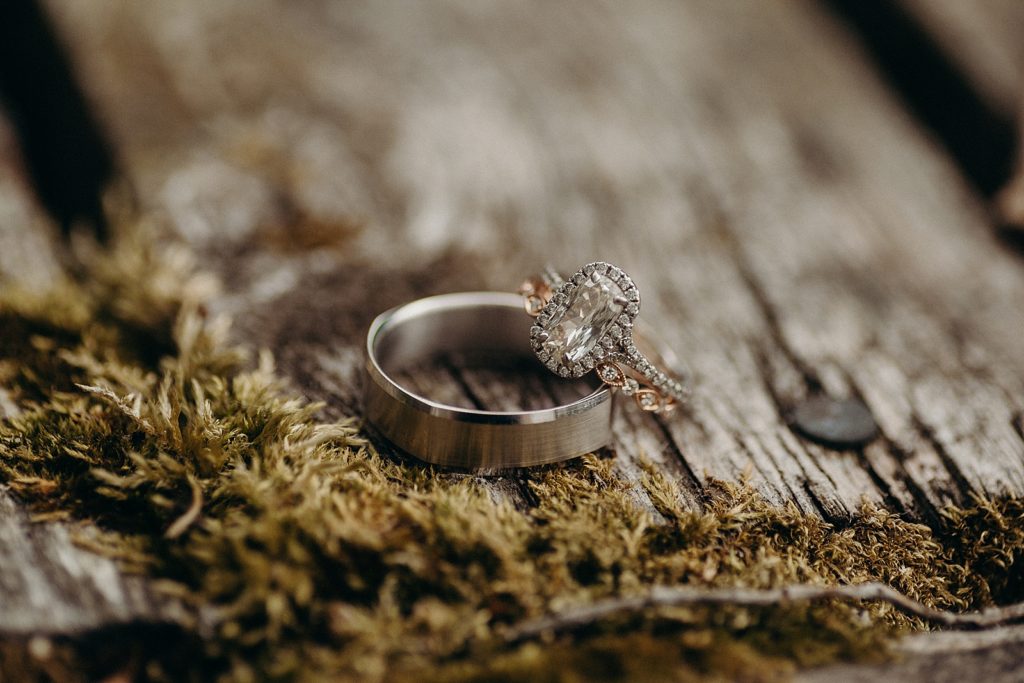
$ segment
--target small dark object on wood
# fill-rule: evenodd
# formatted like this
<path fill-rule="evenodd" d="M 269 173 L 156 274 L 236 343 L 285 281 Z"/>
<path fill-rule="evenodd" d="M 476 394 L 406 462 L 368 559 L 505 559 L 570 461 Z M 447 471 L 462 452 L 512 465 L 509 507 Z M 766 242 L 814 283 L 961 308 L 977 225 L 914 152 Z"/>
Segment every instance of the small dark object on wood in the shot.
<path fill-rule="evenodd" d="M 810 439 L 831 447 L 842 448 L 852 448 L 862 446 L 874 439 L 878 432 L 878 428 L 873 416 L 867 406 L 860 399 L 852 398 L 838 400 L 822 395 L 809 398 L 795 409 L 790 418 L 790 424 L 797 432 Z"/>

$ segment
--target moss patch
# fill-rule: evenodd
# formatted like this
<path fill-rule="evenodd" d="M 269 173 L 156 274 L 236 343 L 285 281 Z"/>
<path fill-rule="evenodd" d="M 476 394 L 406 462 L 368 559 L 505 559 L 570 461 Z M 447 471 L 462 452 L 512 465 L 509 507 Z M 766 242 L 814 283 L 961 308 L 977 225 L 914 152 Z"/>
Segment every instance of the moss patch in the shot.
<path fill-rule="evenodd" d="M 966 610 L 1019 596 L 1024 507 L 1018 500 L 980 501 L 972 509 L 949 511 L 946 528 L 935 531 L 868 505 L 842 529 L 788 507 L 773 508 L 744 486 L 720 483 L 703 513 L 686 510 L 675 484 L 651 468 L 642 482 L 664 522 L 637 508 L 609 460 L 591 456 L 529 474 L 536 506 L 526 512 L 493 498 L 472 480 L 390 461 L 370 449 L 354 422 L 323 423 L 316 407 L 289 393 L 266 354 L 255 360 L 225 343 L 225 325 L 205 317 L 203 303 L 211 288 L 177 249 L 130 237 L 94 266 L 90 279 L 42 294 L 6 292 L 0 304 L 0 379 L 22 409 L 0 423 L 0 476 L 37 514 L 90 520 L 104 530 L 104 546 L 130 569 L 154 576 L 160 589 L 183 599 L 193 616 L 182 642 L 191 643 L 184 674 L 241 680 L 333 677 L 354 680 L 775 680 L 802 666 L 846 658 L 879 656 L 894 634 L 923 626 L 883 604 L 791 604 L 770 608 L 668 608 L 607 620 L 571 637 L 507 646 L 502 634 L 523 620 L 609 596 L 636 594 L 654 585 L 775 587 L 795 583 L 834 585 L 881 580 L 931 607 Z M 46 677 L 47 666 L 87 672 L 95 650 L 67 640 L 40 659 L 29 645 L 7 642 L 0 651 L 0 673 Z M 135 657 L 138 674 L 153 678 L 182 676 L 179 647 L 172 662 L 155 650 Z"/>

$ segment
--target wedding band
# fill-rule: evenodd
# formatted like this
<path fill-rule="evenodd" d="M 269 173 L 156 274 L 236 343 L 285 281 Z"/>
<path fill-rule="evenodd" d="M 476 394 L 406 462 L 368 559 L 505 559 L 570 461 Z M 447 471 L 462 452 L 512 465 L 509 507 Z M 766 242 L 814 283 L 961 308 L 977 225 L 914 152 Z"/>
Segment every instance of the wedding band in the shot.
<path fill-rule="evenodd" d="M 611 442 L 611 393 L 606 386 L 597 382 L 593 392 L 575 402 L 546 409 L 513 412 L 474 410 L 447 405 L 421 396 L 394 380 L 396 373 L 453 353 L 491 352 L 527 358 L 532 354 L 528 340 L 530 321 L 522 312 L 522 299 L 513 293 L 473 292 L 429 297 L 392 309 L 375 318 L 367 334 L 364 409 L 366 421 L 395 446 L 424 462 L 481 472 L 545 464 L 573 458 L 601 448 Z"/>
<path fill-rule="evenodd" d="M 666 350 L 656 350 L 639 334 L 634 335 L 634 328 L 640 305 L 639 291 L 631 278 L 619 268 L 606 262 L 595 262 L 586 265 L 566 280 L 550 268 L 524 282 L 519 291 L 525 298 L 525 309 L 536 320 L 529 333 L 530 344 L 538 358 L 548 369 L 563 377 L 581 377 L 593 370 L 604 384 L 633 397 L 642 410 L 666 414 L 688 398 L 689 393 L 682 381 L 667 371 L 673 364 Z"/>

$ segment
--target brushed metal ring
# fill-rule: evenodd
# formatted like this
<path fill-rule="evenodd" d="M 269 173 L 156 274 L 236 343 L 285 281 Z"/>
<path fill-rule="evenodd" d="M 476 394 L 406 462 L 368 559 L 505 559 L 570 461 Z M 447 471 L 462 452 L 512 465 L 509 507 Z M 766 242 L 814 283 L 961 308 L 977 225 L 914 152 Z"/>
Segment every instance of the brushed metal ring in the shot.
<path fill-rule="evenodd" d="M 363 391 L 365 420 L 381 435 L 403 451 L 427 463 L 484 473 L 563 461 L 598 449 L 611 443 L 612 394 L 604 384 L 596 384 L 594 391 L 574 402 L 540 410 L 490 411 L 455 407 L 421 396 L 393 379 L 395 373 L 449 353 L 468 352 L 494 352 L 529 358 L 534 356 L 529 343 L 531 320 L 522 314 L 522 299 L 515 294 L 503 292 L 468 292 L 428 297 L 394 308 L 378 316 L 368 330 L 366 346 L 366 374 Z"/>

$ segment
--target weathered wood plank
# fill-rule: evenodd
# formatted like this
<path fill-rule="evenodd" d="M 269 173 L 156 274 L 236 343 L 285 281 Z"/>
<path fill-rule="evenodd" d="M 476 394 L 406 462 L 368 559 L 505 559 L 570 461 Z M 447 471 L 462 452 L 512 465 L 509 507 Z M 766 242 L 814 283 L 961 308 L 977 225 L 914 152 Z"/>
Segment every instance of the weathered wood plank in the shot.
<path fill-rule="evenodd" d="M 124 120 L 118 134 L 144 203 L 164 210 L 222 271 L 231 286 L 222 307 L 239 315 L 239 339 L 271 346 L 296 383 L 338 415 L 356 411 L 360 334 L 374 312 L 417 295 L 472 286 L 512 287 L 523 272 L 550 258 L 567 266 L 617 250 L 648 292 L 644 311 L 655 312 L 700 382 L 690 419 L 666 424 L 622 411 L 617 427 L 622 475 L 629 477 L 641 452 L 680 477 L 696 505 L 706 473 L 731 478 L 749 468 L 766 495 L 830 514 L 846 514 L 864 494 L 893 505 L 927 510 L 971 491 L 1019 486 L 1019 445 L 1008 419 L 1019 409 L 1021 363 L 1012 341 L 1020 321 L 1004 304 L 1022 291 L 1017 267 L 982 235 L 983 218 L 950 165 L 918 132 L 865 68 L 857 66 L 856 49 L 811 9 L 752 8 L 751 18 L 714 6 L 661 9 L 626 17 L 607 7 L 598 19 L 550 8 L 539 13 L 481 16 L 479 8 L 450 6 L 438 18 L 425 12 L 398 26 L 378 8 L 330 24 L 310 4 L 281 32 L 254 22 L 286 67 L 274 77 L 249 74 L 260 91 L 271 92 L 284 81 L 329 84 L 334 96 L 308 90 L 286 105 L 272 96 L 242 103 L 229 96 L 204 104 L 205 86 L 228 81 L 247 55 L 210 72 L 161 61 L 174 80 L 174 97 L 200 104 L 185 114 L 157 96 L 150 110 L 126 86 L 122 101 L 96 92 L 134 81 L 91 79 L 94 96 L 115 124 L 128 104 L 168 138 L 158 144 Z M 804 443 L 786 429 L 781 413 L 818 387 L 864 395 L 887 435 L 862 453 L 836 453 Z M 189 19 L 218 37 L 198 46 L 209 51 L 248 44 L 254 23 L 245 10 L 221 8 L 209 25 L 197 6 Z M 297 232 L 312 222 L 341 237 L 359 222 L 368 228 L 334 248 L 279 253 L 282 223 Z M 329 67 L 287 62 L 297 35 L 310 24 L 322 27 L 308 35 Z M 137 43 L 160 46 L 165 24 L 150 17 Z M 521 485 L 515 476 L 494 482 L 495 494 L 520 499 Z M 723 76 L 752 64 L 758 69 L 726 91 Z M 517 49 L 535 34 L 547 48 L 529 58 Z M 618 54 L 643 54 L 627 75 L 618 75 Z M 749 57 L 751 36 L 776 35 L 757 57 Z M 90 16 L 141 26 L 94 5 Z M 336 191 L 342 199 L 330 210 L 313 198 Z M 684 26 L 683 47 L 658 26 Z M 107 58 L 98 50 L 81 59 L 83 69 Z M 180 129 L 158 123 L 166 115 L 184 117 Z M 493 386 L 469 373 L 479 397 Z M 569 20 L 582 22 L 579 34 L 563 29 Z M 331 38 L 340 32 L 353 40 L 339 47 Z M 462 30 L 448 53 L 453 23 Z M 202 125 L 202 136 L 187 132 L 191 121 Z M 778 45 L 799 48 L 783 60 Z M 281 183 L 295 174 L 312 183 Z M 708 26 L 732 26 L 705 37 Z M 136 81 L 158 91 L 168 84 Z"/>
<path fill-rule="evenodd" d="M 75 529 L 62 523 L 33 523 L 4 488 L 0 486 L 0 637 L 61 633 L 77 633 L 111 625 L 138 622 L 174 622 L 183 612 L 170 601 L 157 599 L 140 577 L 123 576 L 114 560 L 89 551 L 74 542 Z M 57 229 L 29 191 L 10 128 L 0 118 L 0 287 L 19 287 L 43 291 L 60 274 L 60 256 L 55 242 Z M 14 413 L 16 407 L 0 385 L 0 418 Z"/>
<path fill-rule="evenodd" d="M 802 672 L 795 677 L 796 683 L 871 683 L 882 680 L 900 681 L 906 683 L 958 683 L 965 680 L 985 681 L 989 683 L 1010 683 L 1021 680 L 1020 652 L 1024 644 L 1024 629 L 1018 626 L 977 633 L 966 632 L 952 633 L 929 633 L 908 637 L 898 647 L 900 661 L 873 665 L 840 665 Z"/>
<path fill-rule="evenodd" d="M 1009 116 L 1017 112 L 1024 93 L 1024 44 L 1021 40 L 1021 32 L 1024 28 L 1024 6 L 1015 0 L 900 0 L 900 4 L 936 41 L 976 88 L 979 94 L 990 107 Z"/>
<path fill-rule="evenodd" d="M 689 412 L 667 421 L 619 412 L 616 449 L 623 477 L 644 457 L 678 477 L 696 505 L 708 477 L 734 479 L 747 472 L 767 498 L 842 517 L 868 498 L 925 518 L 969 493 L 1024 492 L 1024 446 L 1017 427 L 1024 397 L 1024 313 L 1014 303 L 1024 295 L 1024 268 L 988 236 L 985 213 L 955 169 L 887 91 L 848 34 L 812 3 L 572 3 L 503 6 L 453 2 L 428 5 L 295 3 L 284 13 L 265 3 L 133 5 L 96 1 L 50 4 L 89 93 L 123 154 L 144 206 L 162 211 L 227 277 L 230 294 L 221 305 L 239 317 L 238 339 L 272 348 L 299 387 L 345 414 L 355 410 L 360 336 L 374 313 L 417 295 L 475 287 L 509 288 L 547 260 L 569 269 L 596 256 L 612 259 L 632 273 L 645 294 L 643 317 L 655 323 L 695 376 L 695 400 Z M 862 451 L 835 452 L 796 438 L 785 424 L 785 413 L 806 396 L 817 392 L 864 397 L 884 435 Z M 307 242 L 313 225 L 322 247 L 281 252 L 280 241 Z"/>
<path fill-rule="evenodd" d="M 964 2 L 953 0 L 900 0 L 907 12 L 929 32 L 971 83 L 988 108 L 1005 119 L 1017 121 L 1017 165 L 1013 175 L 996 199 L 995 206 L 998 217 L 1003 225 L 1019 231 L 1024 225 L 1024 42 L 1020 39 L 1024 28 L 1024 4 L 1010 0 L 992 0 Z M 972 131 L 964 131 L 965 136 L 970 136 Z"/>
<path fill-rule="evenodd" d="M 61 272 L 54 243 L 56 228 L 44 213 L 31 193 L 14 136 L 8 121 L 0 115 L 0 287 L 22 287 L 28 289 L 43 289 Z M 4 387 L 0 385 L 0 418 L 12 412 L 14 408 Z"/>
<path fill-rule="evenodd" d="M 4 119 L 0 116 L 0 286 L 9 286 L 15 283 L 28 288 L 43 288 L 56 277 L 59 271 L 59 264 L 51 242 L 57 230 L 45 215 L 32 195 L 23 171 L 12 130 Z"/>
<path fill-rule="evenodd" d="M 0 488 L 0 588 L 3 598 L 0 602 L 0 636 L 52 634 L 76 634 L 106 626 L 139 622 L 156 623 L 173 623 L 183 619 L 184 611 L 171 600 L 156 598 L 143 577 L 122 574 L 115 560 L 85 550 L 74 540 L 73 530 L 61 523 L 32 523 L 4 488 Z"/>

